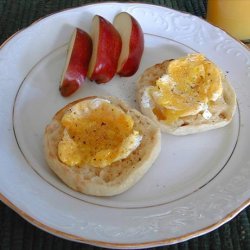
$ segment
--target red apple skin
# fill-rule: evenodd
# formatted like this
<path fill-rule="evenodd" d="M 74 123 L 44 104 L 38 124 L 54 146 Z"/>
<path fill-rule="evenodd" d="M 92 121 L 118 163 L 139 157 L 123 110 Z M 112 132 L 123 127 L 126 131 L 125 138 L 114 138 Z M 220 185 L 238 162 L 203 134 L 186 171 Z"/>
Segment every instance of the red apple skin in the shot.
<path fill-rule="evenodd" d="M 78 90 L 85 80 L 87 73 L 90 60 L 92 53 L 92 40 L 88 33 L 78 28 L 76 28 L 76 35 L 72 50 L 70 57 L 69 61 L 68 66 L 63 77 L 63 79 L 60 86 L 60 91 L 62 96 L 67 97 L 71 95 L 77 90 Z"/>
<path fill-rule="evenodd" d="M 117 73 L 121 76 L 127 77 L 131 76 L 136 73 L 139 67 L 143 53 L 144 49 L 144 35 L 141 27 L 137 20 L 134 17 L 130 16 L 131 18 L 132 24 L 132 28 L 130 40 L 129 51 L 129 55 L 127 59 L 126 58 L 123 65 L 121 68 Z"/>
<path fill-rule="evenodd" d="M 111 80 L 114 76 L 116 74 L 118 61 L 120 55 L 122 44 L 121 38 L 118 32 L 111 23 L 102 17 L 98 15 L 99 21 L 99 33 L 97 53 L 96 63 L 95 64 L 94 69 L 91 75 L 89 75 L 89 79 L 99 84 L 101 83 L 105 83 Z"/>

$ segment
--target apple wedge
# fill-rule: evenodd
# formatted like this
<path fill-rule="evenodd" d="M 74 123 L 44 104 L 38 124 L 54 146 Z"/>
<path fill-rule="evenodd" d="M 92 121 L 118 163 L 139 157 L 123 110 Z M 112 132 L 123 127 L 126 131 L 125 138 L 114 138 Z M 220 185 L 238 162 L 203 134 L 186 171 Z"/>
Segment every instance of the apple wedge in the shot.
<path fill-rule="evenodd" d="M 91 38 L 88 33 L 78 28 L 76 28 L 73 34 L 69 45 L 66 62 L 59 89 L 61 93 L 61 95 L 65 97 L 69 96 L 75 92 L 83 83 L 86 77 L 90 60 L 92 53 L 92 42 Z"/>
<path fill-rule="evenodd" d="M 98 15 L 95 15 L 92 21 L 91 33 L 93 44 L 93 51 L 89 66 L 88 75 L 89 79 L 98 83 L 105 83 L 111 80 L 117 71 L 118 60 L 120 55 L 122 44 L 121 38 L 118 32 L 111 23 L 104 18 Z"/>
<path fill-rule="evenodd" d="M 120 34 L 122 41 L 122 48 L 118 63 L 117 73 L 121 76 L 130 76 L 136 73 L 139 67 L 142 56 L 144 49 L 144 35 L 141 27 L 137 20 L 127 12 L 122 12 L 116 16 L 114 20 L 114 25 Z"/>

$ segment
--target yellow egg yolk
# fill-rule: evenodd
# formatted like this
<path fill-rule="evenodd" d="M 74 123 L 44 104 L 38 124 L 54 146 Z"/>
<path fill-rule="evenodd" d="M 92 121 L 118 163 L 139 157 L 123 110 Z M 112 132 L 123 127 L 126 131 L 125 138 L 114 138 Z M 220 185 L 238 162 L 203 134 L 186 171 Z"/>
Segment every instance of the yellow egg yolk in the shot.
<path fill-rule="evenodd" d="M 58 158 L 64 163 L 69 166 L 80 166 L 84 164 L 101 168 L 111 164 L 113 162 L 126 157 L 140 144 L 141 137 L 137 131 L 134 131 L 134 122 L 131 116 L 127 114 L 119 107 L 113 105 L 107 101 L 102 99 L 96 99 L 92 100 L 86 100 L 76 104 L 62 117 L 61 124 L 64 128 L 63 136 L 58 145 Z"/>
<path fill-rule="evenodd" d="M 163 120 L 167 123 L 170 124 L 182 117 L 190 115 L 195 115 L 201 111 L 207 109 L 210 102 L 216 101 L 222 94 L 222 89 L 221 72 L 215 65 L 200 54 L 192 54 L 185 57 L 171 61 L 168 67 L 168 72 L 156 81 L 155 86 L 150 88 L 150 94 L 154 100 L 155 106 L 153 110 L 158 119 Z"/>

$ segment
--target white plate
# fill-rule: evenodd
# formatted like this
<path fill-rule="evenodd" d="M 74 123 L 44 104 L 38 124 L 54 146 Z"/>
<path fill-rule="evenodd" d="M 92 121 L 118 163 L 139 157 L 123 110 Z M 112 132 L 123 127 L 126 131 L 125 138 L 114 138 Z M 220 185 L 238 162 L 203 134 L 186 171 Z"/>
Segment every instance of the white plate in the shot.
<path fill-rule="evenodd" d="M 1 110 L 0 117 L 1 145 L 0 188 L 2 200 L 30 222 L 45 230 L 62 237 L 95 245 L 116 248 L 136 248 L 163 245 L 178 242 L 209 232 L 229 220 L 250 203 L 250 158 L 248 145 L 250 138 L 249 130 L 250 124 L 250 54 L 248 49 L 225 33 L 197 17 L 162 7 L 144 4 L 104 3 L 80 7 L 55 14 L 41 20 L 9 39 L 2 47 L 0 53 L 0 92 Z M 163 60 L 178 57 L 194 51 L 201 52 L 217 64 L 227 75 L 236 91 L 238 98 L 238 108 L 232 123 L 227 127 L 195 135 L 179 137 L 168 135 L 162 135 L 162 151 L 154 165 L 142 180 L 127 192 L 111 198 L 100 198 L 83 195 L 68 188 L 50 171 L 43 158 L 42 140 L 44 129 L 56 111 L 73 100 L 90 95 L 115 95 L 127 101 L 131 106 L 136 107 L 135 98 L 135 81 L 145 68 Z M 127 78 L 116 77 L 107 85 L 97 85 L 88 81 L 76 94 L 69 98 L 61 98 L 58 87 L 66 55 L 67 44 L 75 25 L 89 32 L 92 16 L 98 14 L 112 21 L 115 15 L 122 11 L 128 11 L 139 21 L 145 33 L 145 50 L 139 70 L 133 77 Z"/>

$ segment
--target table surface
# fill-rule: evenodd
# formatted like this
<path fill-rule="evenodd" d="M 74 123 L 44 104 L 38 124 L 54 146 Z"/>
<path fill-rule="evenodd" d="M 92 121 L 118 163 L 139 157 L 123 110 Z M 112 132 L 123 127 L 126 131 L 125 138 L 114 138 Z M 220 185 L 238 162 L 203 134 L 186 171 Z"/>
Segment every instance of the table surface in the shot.
<path fill-rule="evenodd" d="M 21 249 L 25 250 L 32 249 L 66 249 L 94 249 L 98 250 L 102 248 L 87 245 L 73 242 L 56 237 L 41 230 L 35 227 L 23 219 L 0 201 L 0 250 L 9 249 Z M 106 2 L 104 1 L 60 0 L 0 0 L 0 45 L 6 39 L 14 33 L 19 30 L 26 27 L 39 18 L 54 12 L 67 8 L 79 6 L 87 3 L 100 2 Z M 248 207 L 233 219 L 216 230 L 203 236 L 198 237 L 182 243 L 156 248 L 159 249 L 179 249 L 183 250 L 194 249 L 228 249 L 250 249 L 250 207 Z M 198 16 L 205 17 L 206 9 L 206 0 L 153 0 L 151 1 L 134 1 L 141 2 L 152 3 L 173 8 L 178 10 L 185 11 Z"/>

